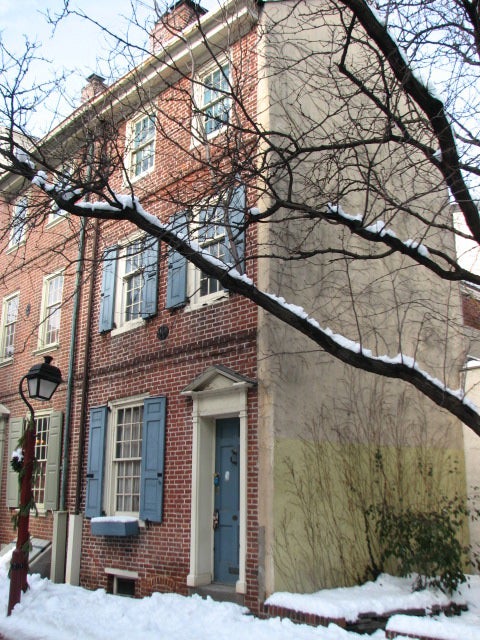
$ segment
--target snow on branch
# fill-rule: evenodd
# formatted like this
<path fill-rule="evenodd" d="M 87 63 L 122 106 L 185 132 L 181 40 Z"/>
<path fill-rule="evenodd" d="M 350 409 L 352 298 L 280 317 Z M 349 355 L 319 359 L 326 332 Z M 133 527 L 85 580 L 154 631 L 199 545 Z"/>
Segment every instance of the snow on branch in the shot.
<path fill-rule="evenodd" d="M 347 226 L 351 232 L 371 242 L 382 243 L 394 250 L 408 256 L 443 279 L 451 281 L 464 281 L 480 286 L 480 276 L 467 269 L 462 268 L 455 259 L 450 258 L 446 253 L 428 247 L 417 239 L 401 240 L 395 232 L 387 227 L 384 221 L 379 220 L 367 226 L 363 226 L 363 219 L 360 214 L 354 215 L 346 213 L 340 205 L 328 203 L 326 215 L 331 220 L 335 220 Z M 441 261 L 445 262 L 447 266 L 443 267 L 436 261 L 435 257 Z"/>
<path fill-rule="evenodd" d="M 360 344 L 334 332 L 329 328 L 324 328 L 301 307 L 287 302 L 281 297 L 258 289 L 252 280 L 233 267 L 217 259 L 189 238 L 185 228 L 180 228 L 173 223 L 165 224 L 153 215 L 144 210 L 138 199 L 119 194 L 114 205 L 104 202 L 94 203 L 66 201 L 65 208 L 73 214 L 81 217 L 88 216 L 111 219 L 127 219 L 139 228 L 163 241 L 178 252 L 207 275 L 218 279 L 224 287 L 247 298 L 282 321 L 299 331 L 337 359 L 356 368 L 391 378 L 400 379 L 410 383 L 439 406 L 445 408 L 480 435 L 480 412 L 464 395 L 463 390 L 452 390 L 442 382 L 421 369 L 412 358 L 401 353 L 391 357 L 385 355 L 377 356 Z M 416 246 L 411 251 L 419 251 Z"/>
<path fill-rule="evenodd" d="M 424 113 L 437 139 L 439 147 L 436 164 L 464 216 L 468 226 L 475 240 L 480 243 L 480 218 L 477 205 L 471 194 L 462 174 L 462 169 L 456 146 L 453 129 L 443 104 L 430 84 L 420 77 L 407 58 L 399 45 L 380 16 L 374 12 L 366 0 L 341 0 L 342 4 L 350 9 L 369 37 L 375 42 L 402 88 Z"/>

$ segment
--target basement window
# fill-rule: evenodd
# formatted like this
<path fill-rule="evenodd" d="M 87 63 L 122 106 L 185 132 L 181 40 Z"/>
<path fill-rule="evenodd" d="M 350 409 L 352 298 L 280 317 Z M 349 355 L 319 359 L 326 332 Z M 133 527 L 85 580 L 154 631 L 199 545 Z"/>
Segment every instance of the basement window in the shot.
<path fill-rule="evenodd" d="M 138 573 L 135 571 L 131 571 L 113 568 L 105 568 L 105 572 L 109 578 L 109 586 L 108 590 L 111 594 L 127 597 L 135 597 L 135 590 L 136 582 L 138 579 Z"/>

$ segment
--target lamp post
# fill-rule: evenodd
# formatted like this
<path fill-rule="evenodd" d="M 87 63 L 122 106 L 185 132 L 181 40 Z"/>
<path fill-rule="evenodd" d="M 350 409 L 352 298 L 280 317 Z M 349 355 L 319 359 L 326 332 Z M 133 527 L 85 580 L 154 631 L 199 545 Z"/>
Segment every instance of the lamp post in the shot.
<path fill-rule="evenodd" d="M 52 356 L 45 356 L 43 363 L 35 365 L 21 379 L 19 385 L 19 394 L 29 410 L 29 416 L 22 439 L 22 450 L 23 458 L 20 473 L 20 503 L 17 524 L 18 533 L 16 547 L 12 554 L 10 573 L 10 589 L 7 615 L 10 615 L 15 605 L 20 602 L 21 591 L 26 591 L 28 587 L 27 579 L 30 535 L 29 530 L 29 517 L 32 504 L 32 478 L 35 459 L 35 420 L 33 407 L 27 399 L 23 391 L 23 384 L 26 379 L 30 399 L 50 400 L 58 386 L 62 382 L 60 370 L 51 364 Z"/>

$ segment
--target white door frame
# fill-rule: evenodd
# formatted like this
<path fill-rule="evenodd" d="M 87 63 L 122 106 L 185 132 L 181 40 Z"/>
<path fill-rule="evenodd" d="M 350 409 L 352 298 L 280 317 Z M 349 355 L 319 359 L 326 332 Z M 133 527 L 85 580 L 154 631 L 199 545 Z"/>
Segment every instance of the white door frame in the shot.
<path fill-rule="evenodd" d="M 238 417 L 240 425 L 240 467 L 239 489 L 240 497 L 239 532 L 239 576 L 235 586 L 235 592 L 243 595 L 246 591 L 247 477 L 247 392 L 254 382 L 221 367 L 211 367 L 184 390 L 181 394 L 191 396 L 193 401 L 192 416 L 193 427 L 192 460 L 191 540 L 190 545 L 190 569 L 187 579 L 187 586 L 194 587 L 208 585 L 213 581 L 213 522 L 214 500 L 215 423 L 218 418 Z"/>

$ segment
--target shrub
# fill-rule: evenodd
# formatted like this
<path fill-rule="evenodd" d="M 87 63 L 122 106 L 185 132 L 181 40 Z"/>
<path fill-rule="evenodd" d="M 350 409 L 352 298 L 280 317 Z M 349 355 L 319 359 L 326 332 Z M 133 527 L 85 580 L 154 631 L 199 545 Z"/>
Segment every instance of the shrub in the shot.
<path fill-rule="evenodd" d="M 468 512 L 459 499 L 454 499 L 435 510 L 424 511 L 410 507 L 398 510 L 384 504 L 370 508 L 370 514 L 373 518 L 381 547 L 381 564 L 390 559 L 396 562 L 399 575 L 404 576 L 417 573 L 413 586 L 414 591 L 430 586 L 437 587 L 450 595 L 466 579 L 463 568 L 467 561 L 467 548 L 462 546 L 458 539 L 459 530 L 464 523 Z"/>

